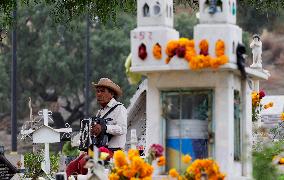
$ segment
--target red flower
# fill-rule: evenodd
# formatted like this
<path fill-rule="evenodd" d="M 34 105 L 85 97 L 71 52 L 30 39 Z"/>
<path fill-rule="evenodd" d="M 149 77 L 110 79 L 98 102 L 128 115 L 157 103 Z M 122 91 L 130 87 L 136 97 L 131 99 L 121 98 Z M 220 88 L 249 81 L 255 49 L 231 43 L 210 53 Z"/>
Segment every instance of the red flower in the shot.
<path fill-rule="evenodd" d="M 176 53 L 179 58 L 183 58 L 185 55 L 186 50 L 185 47 L 181 46 L 182 47 L 179 47 L 176 49 Z"/>
<path fill-rule="evenodd" d="M 157 144 L 153 144 L 150 148 L 149 151 L 151 154 L 152 152 L 155 157 L 156 158 L 161 157 L 163 154 L 164 149 L 161 145 Z"/>
<path fill-rule="evenodd" d="M 147 56 L 147 52 L 145 44 L 142 43 L 139 47 L 138 52 L 138 56 L 143 60 L 145 60 Z"/>
<path fill-rule="evenodd" d="M 109 159 L 113 157 L 113 152 L 109 150 L 110 149 L 103 147 L 101 147 L 98 149 L 100 153 L 101 152 L 108 153 L 109 155 L 107 159 L 105 160 L 111 160 Z"/>
<path fill-rule="evenodd" d="M 99 150 L 99 152 L 104 152 L 110 154 L 111 152 L 108 148 L 102 147 L 100 147 Z"/>
<path fill-rule="evenodd" d="M 259 97 L 261 100 L 264 96 L 265 98 L 265 93 L 262 89 L 259 93 Z"/>

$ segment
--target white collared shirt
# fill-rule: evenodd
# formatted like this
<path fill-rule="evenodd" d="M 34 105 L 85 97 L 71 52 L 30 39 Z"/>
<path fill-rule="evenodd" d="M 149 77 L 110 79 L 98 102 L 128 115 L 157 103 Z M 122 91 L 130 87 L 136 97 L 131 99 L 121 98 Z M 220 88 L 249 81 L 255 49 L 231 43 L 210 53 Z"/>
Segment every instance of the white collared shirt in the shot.
<path fill-rule="evenodd" d="M 113 135 L 113 136 L 109 142 L 108 143 L 108 147 L 111 148 L 120 148 L 124 149 L 125 148 L 127 129 L 127 112 L 126 108 L 122 105 L 118 105 L 106 118 L 111 118 L 112 120 L 113 121 L 108 121 L 107 126 L 106 124 L 107 128 L 106 132 Z M 118 102 L 113 98 L 112 98 L 105 108 L 103 108 L 98 111 L 97 116 L 103 117 L 111 108 L 117 104 L 122 104 Z"/>

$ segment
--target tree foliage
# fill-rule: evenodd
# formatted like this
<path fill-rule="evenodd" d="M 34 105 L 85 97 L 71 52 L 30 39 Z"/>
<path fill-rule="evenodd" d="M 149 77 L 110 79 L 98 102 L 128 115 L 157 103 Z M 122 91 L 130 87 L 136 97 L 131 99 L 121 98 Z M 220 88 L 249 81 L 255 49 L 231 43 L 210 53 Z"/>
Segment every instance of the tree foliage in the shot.
<path fill-rule="evenodd" d="M 105 22 L 109 20 L 115 20 L 118 12 L 135 12 L 137 0 L 19 0 L 17 4 L 24 5 L 30 7 L 35 5 L 42 4 L 49 7 L 49 15 L 51 15 L 56 22 L 69 22 L 70 20 L 88 12 L 89 12 L 92 19 L 98 19 L 102 22 Z M 276 1 L 266 0 L 258 1 L 260 0 L 239 0 L 240 6 L 250 6 L 258 10 L 262 11 L 266 11 L 272 9 L 276 12 L 284 7 L 284 1 L 280 0 Z M 2 0 L 0 3 L 0 16 L 1 28 L 11 23 L 11 13 L 16 6 L 16 0 Z M 195 9 L 199 8 L 198 7 L 198 0 L 174 0 L 175 5 L 180 5 L 189 6 Z"/>
<path fill-rule="evenodd" d="M 40 108 L 45 107 L 49 108 L 49 102 L 56 101 L 59 96 L 68 102 L 62 107 L 73 117 L 67 121 L 71 123 L 79 118 L 82 118 L 82 110 L 84 102 L 84 78 L 85 74 L 84 70 L 86 53 L 86 18 L 81 16 L 69 22 L 70 28 L 63 25 L 54 23 L 53 19 L 48 14 L 50 8 L 42 4 L 38 4 L 32 8 L 19 7 L 18 14 L 17 34 L 18 36 L 17 44 L 18 78 L 18 109 L 21 116 L 27 115 L 28 107 L 27 105 L 28 97 L 32 97 L 34 105 Z M 130 43 L 129 38 L 130 30 L 135 28 L 135 18 L 123 13 L 117 17 L 116 28 L 113 22 L 108 22 L 104 24 L 92 21 L 90 31 L 90 46 L 91 50 L 90 59 L 91 59 L 90 68 L 91 72 L 90 79 L 96 81 L 101 77 L 109 77 L 119 84 L 124 89 L 124 96 L 122 102 L 127 104 L 136 88 L 128 85 L 127 79 L 124 73 L 124 62 L 130 51 Z M 10 105 L 10 83 L 9 79 L 11 60 L 11 38 L 8 34 L 1 44 L 0 64 L 0 80 L 3 81 L 0 86 L 0 99 L 2 103 L 0 105 L 1 112 L 5 112 L 9 111 Z M 94 100 L 94 96 L 91 91 L 91 100 Z M 90 113 L 95 114 L 94 109 Z M 93 104 L 92 109 L 96 106 Z"/>

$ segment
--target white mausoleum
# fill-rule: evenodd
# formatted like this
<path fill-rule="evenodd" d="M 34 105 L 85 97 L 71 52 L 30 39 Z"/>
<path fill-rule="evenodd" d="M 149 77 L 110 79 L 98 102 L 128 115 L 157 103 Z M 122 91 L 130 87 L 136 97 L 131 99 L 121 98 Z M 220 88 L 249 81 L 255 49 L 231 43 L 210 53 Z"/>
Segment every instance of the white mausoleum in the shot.
<path fill-rule="evenodd" d="M 174 167 L 180 170 L 184 168 L 181 162 L 182 155 L 189 154 L 195 159 L 211 157 L 217 161 L 220 166 L 222 172 L 226 173 L 228 179 L 251 179 L 252 175 L 251 148 L 252 135 L 251 100 L 251 94 L 252 90 L 249 85 L 248 78 L 255 81 L 268 79 L 268 74 L 261 69 L 246 68 L 247 80 L 242 78 L 236 64 L 237 60 L 236 51 L 238 43 L 242 43 L 242 29 L 236 25 L 236 0 L 220 0 L 213 6 L 210 1 L 200 0 L 199 24 L 195 26 L 194 31 L 195 51 L 199 53 L 199 42 L 205 38 L 209 43 L 209 55 L 215 57 L 215 44 L 218 39 L 225 42 L 225 54 L 229 59 L 228 63 L 216 69 L 209 68 L 191 71 L 185 59 L 174 56 L 168 64 L 164 63 L 167 57 L 166 51 L 167 43 L 171 40 L 179 40 L 179 34 L 173 27 L 173 0 L 139 0 L 137 10 L 137 27 L 131 33 L 132 72 L 142 73 L 147 77 L 146 86 L 146 133 L 145 137 L 146 149 L 153 143 L 160 143 L 166 147 L 167 169 Z M 162 58 L 159 60 L 154 57 L 152 49 L 158 43 L 162 50 Z M 144 54 L 139 57 L 139 51 Z"/>

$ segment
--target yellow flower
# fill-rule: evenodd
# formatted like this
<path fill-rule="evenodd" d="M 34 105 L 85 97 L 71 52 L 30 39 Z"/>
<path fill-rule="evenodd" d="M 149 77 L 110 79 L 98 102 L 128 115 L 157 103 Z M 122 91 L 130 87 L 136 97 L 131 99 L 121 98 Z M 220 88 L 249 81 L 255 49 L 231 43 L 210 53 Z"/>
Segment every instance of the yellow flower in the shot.
<path fill-rule="evenodd" d="M 171 177 L 178 177 L 179 175 L 179 174 L 175 168 L 171 168 L 173 169 L 170 169 L 169 174 Z"/>
<path fill-rule="evenodd" d="M 144 161 L 141 157 L 137 156 L 134 156 L 133 158 L 130 166 L 131 168 L 132 169 L 136 171 L 139 171 L 142 167 L 143 169 Z"/>
<path fill-rule="evenodd" d="M 102 160 L 106 160 L 109 156 L 109 154 L 104 152 L 101 152 L 100 155 L 100 159 Z"/>
<path fill-rule="evenodd" d="M 119 150 L 117 152 L 116 150 L 113 157 L 114 159 L 114 163 L 116 167 L 121 167 L 127 164 L 126 156 L 125 155 L 123 151 Z"/>
<path fill-rule="evenodd" d="M 108 177 L 109 177 L 109 180 L 119 180 L 119 176 L 118 175 L 114 173 L 110 173 Z"/>
<path fill-rule="evenodd" d="M 279 160 L 279 164 L 284 164 L 284 158 L 282 158 Z"/>
<path fill-rule="evenodd" d="M 281 115 L 281 120 L 284 121 L 284 111 Z"/>
<path fill-rule="evenodd" d="M 273 107 L 273 102 L 271 102 L 269 103 L 265 105 L 264 104 L 264 109 L 267 109 Z"/>
<path fill-rule="evenodd" d="M 130 161 L 131 159 L 132 161 L 133 157 L 137 156 L 141 156 L 139 155 L 139 151 L 135 149 L 130 149 L 128 152 L 128 157 Z"/>
<path fill-rule="evenodd" d="M 123 176 L 127 177 L 128 178 L 134 177 L 137 172 L 138 171 L 136 171 L 132 168 L 128 166 L 124 166 L 123 169 Z"/>
<path fill-rule="evenodd" d="M 157 165 L 160 166 L 164 166 L 166 162 L 166 160 L 164 156 L 161 156 L 158 160 Z"/>
<path fill-rule="evenodd" d="M 183 156 L 182 159 L 183 163 L 188 164 L 189 164 L 192 158 L 191 156 L 187 155 Z"/>
<path fill-rule="evenodd" d="M 140 169 L 140 177 L 143 178 L 150 176 L 151 176 L 154 170 L 153 166 L 149 165 L 151 164 L 145 163 L 144 164 L 142 169 Z"/>

